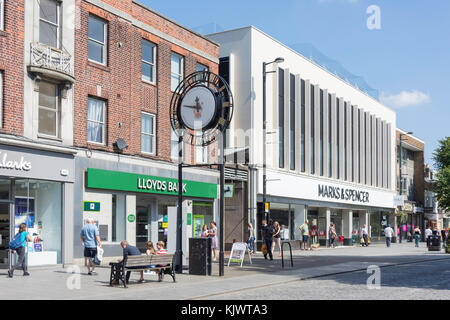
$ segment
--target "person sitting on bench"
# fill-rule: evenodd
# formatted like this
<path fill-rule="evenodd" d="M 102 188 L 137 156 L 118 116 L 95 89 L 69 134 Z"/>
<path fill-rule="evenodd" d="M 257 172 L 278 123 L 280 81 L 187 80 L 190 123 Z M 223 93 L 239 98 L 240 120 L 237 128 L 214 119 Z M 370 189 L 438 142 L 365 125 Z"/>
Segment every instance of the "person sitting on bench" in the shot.
<path fill-rule="evenodd" d="M 141 255 L 141 253 L 138 248 L 129 244 L 126 240 L 122 240 L 120 244 L 123 249 L 123 259 L 122 259 L 118 261 L 119 264 L 123 262 L 128 256 L 132 256 Z M 131 271 L 127 271 L 126 278 L 126 283 L 128 283 L 131 275 Z M 140 274 L 141 276 L 139 282 L 144 282 L 144 272 L 140 270 Z M 119 280 L 120 279 L 115 279 L 113 284 L 118 284 Z"/>

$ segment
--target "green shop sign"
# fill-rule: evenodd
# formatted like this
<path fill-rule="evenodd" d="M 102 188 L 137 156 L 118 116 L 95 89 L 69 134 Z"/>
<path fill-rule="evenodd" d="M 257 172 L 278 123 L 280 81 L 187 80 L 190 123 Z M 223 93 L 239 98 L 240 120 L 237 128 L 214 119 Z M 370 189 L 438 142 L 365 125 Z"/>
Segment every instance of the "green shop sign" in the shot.
<path fill-rule="evenodd" d="M 89 168 L 87 171 L 87 187 L 91 188 L 113 190 L 132 192 L 147 193 L 170 195 L 178 195 L 178 179 L 167 178 L 144 175 L 123 172 Z M 217 198 L 217 184 L 183 180 L 182 189 L 184 196 L 207 198 Z"/>

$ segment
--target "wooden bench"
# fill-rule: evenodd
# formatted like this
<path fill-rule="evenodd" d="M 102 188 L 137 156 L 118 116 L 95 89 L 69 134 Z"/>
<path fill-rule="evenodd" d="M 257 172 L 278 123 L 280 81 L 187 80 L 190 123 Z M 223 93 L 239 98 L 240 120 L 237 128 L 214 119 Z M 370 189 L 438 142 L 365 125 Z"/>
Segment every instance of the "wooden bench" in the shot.
<path fill-rule="evenodd" d="M 125 288 L 127 287 L 126 278 L 126 272 L 132 272 L 150 270 L 155 270 L 159 271 L 158 276 L 158 281 L 160 282 L 164 279 L 164 274 L 169 274 L 173 278 L 173 282 L 176 282 L 174 266 L 174 254 L 165 254 L 163 255 L 151 255 L 129 256 L 125 258 L 122 262 L 114 263 L 110 263 L 111 268 L 110 279 L 110 286 L 113 286 L 113 281 L 119 279 L 123 284 Z"/>

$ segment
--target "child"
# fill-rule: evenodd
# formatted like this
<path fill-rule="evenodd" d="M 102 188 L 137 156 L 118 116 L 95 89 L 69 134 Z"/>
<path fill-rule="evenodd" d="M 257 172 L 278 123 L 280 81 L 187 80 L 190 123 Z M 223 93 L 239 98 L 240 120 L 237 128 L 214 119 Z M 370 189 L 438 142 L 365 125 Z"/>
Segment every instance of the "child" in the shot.
<path fill-rule="evenodd" d="M 154 248 L 153 243 L 152 241 L 147 241 L 146 244 L 146 252 L 147 256 L 154 255 L 156 254 L 156 252 Z M 155 273 L 154 270 L 146 270 L 145 272 L 146 274 L 150 274 Z M 154 268 L 157 266 L 153 265 L 149 265 L 148 268 Z"/>
<path fill-rule="evenodd" d="M 158 241 L 157 244 L 157 248 L 158 250 L 156 252 L 157 255 L 166 254 L 167 254 L 167 250 L 165 248 L 164 250 L 165 243 L 162 241 Z"/>

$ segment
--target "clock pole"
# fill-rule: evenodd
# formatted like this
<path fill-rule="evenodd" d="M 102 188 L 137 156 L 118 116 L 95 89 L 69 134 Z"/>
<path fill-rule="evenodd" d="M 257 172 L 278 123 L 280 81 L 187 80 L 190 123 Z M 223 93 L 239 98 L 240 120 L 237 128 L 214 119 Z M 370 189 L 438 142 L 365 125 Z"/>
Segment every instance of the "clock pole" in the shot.
<path fill-rule="evenodd" d="M 183 153 L 182 146 L 183 138 L 180 134 L 178 142 L 178 157 L 179 155 L 178 162 L 178 196 L 177 219 L 177 229 L 176 252 L 176 256 L 175 271 L 178 273 L 182 273 L 183 269 L 182 250 L 182 203 L 183 199 L 182 192 L 183 188 L 182 187 L 182 170 L 183 166 L 182 159 Z"/>

